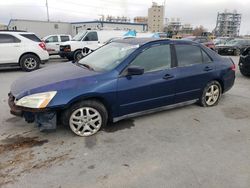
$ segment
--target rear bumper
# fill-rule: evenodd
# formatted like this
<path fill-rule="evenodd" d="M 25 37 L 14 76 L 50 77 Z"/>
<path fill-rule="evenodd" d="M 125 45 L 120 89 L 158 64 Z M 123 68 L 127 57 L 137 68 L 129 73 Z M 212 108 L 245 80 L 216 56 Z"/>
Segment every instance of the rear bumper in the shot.
<path fill-rule="evenodd" d="M 59 54 L 61 57 L 65 57 L 69 59 L 73 59 L 74 55 L 74 52 L 68 52 L 60 51 Z"/>

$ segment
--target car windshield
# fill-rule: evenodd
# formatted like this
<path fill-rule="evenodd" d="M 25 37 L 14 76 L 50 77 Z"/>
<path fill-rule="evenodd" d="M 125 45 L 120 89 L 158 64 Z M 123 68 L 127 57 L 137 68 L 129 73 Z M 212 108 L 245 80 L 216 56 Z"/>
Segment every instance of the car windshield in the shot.
<path fill-rule="evenodd" d="M 87 31 L 79 33 L 71 40 L 76 41 L 81 41 L 84 36 L 85 36 L 86 32 Z"/>
<path fill-rule="evenodd" d="M 113 42 L 102 47 L 96 51 L 93 52 L 81 60 L 80 59 L 79 64 L 84 66 L 95 71 L 102 72 L 108 71 L 111 70 L 117 66 L 127 57 L 139 47 L 139 45 L 132 45 L 130 44 Z"/>
<path fill-rule="evenodd" d="M 231 45 L 231 46 L 239 44 L 243 43 L 242 42 L 241 40 L 232 40 L 227 42 L 226 41 L 226 45 Z"/>

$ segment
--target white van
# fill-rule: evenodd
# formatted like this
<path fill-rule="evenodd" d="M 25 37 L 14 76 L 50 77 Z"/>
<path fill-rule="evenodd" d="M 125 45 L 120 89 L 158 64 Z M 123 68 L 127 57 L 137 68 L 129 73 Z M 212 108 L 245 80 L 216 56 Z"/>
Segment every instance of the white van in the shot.
<path fill-rule="evenodd" d="M 60 46 L 63 42 L 70 41 L 72 39 L 71 35 L 61 34 L 57 35 L 51 35 L 47 36 L 42 39 L 45 43 L 46 44 L 46 48 L 50 56 L 53 55 L 59 55 L 60 47 Z"/>
<path fill-rule="evenodd" d="M 77 61 L 83 57 L 83 52 L 82 54 L 83 49 L 86 54 L 90 52 L 95 50 L 101 46 L 107 41 L 113 38 L 119 37 L 123 37 L 126 32 L 126 31 L 105 30 L 96 31 L 92 30 L 87 30 L 79 33 L 70 41 L 65 42 L 60 45 L 60 56 L 64 56 L 70 60 L 72 60 Z"/>

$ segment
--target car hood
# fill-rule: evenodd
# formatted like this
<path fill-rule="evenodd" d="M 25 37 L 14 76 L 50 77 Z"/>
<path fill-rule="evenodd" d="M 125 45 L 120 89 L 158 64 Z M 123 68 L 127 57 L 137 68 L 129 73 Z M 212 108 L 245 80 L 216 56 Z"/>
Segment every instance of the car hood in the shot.
<path fill-rule="evenodd" d="M 85 83 L 95 82 L 95 78 L 91 77 L 99 73 L 97 72 L 91 71 L 85 68 L 79 66 L 69 62 L 68 63 L 64 63 L 56 65 L 29 73 L 28 75 L 20 78 L 13 83 L 11 87 L 11 94 L 18 99 L 24 96 L 36 93 L 51 91 L 56 91 L 76 87 Z"/>

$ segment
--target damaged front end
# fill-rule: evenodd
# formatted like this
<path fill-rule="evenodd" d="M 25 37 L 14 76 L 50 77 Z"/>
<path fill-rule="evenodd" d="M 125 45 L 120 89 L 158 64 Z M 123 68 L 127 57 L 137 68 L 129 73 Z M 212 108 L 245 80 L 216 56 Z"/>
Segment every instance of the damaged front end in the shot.
<path fill-rule="evenodd" d="M 8 102 L 10 109 L 10 113 L 16 116 L 23 117 L 27 123 L 35 123 L 38 127 L 40 131 L 49 131 L 56 130 L 57 122 L 57 112 L 45 108 L 41 109 L 35 109 L 17 106 L 15 103 L 15 98 L 10 92 Z"/>

